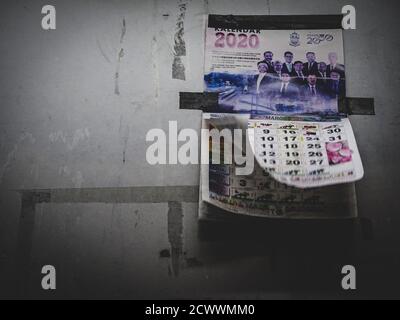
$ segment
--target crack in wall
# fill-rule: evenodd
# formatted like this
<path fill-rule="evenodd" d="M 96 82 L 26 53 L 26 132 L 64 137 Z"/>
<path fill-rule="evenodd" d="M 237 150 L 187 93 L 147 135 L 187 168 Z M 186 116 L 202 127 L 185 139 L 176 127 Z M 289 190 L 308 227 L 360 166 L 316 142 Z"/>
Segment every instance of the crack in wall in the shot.
<path fill-rule="evenodd" d="M 99 50 L 101 54 L 108 63 L 111 63 L 111 60 L 109 58 L 106 54 L 101 45 L 100 41 L 97 39 L 96 38 L 96 43 Z"/>
<path fill-rule="evenodd" d="M 130 133 L 130 126 L 128 125 L 125 126 L 123 130 L 123 132 L 121 132 L 122 130 L 122 117 L 121 115 L 120 124 L 120 136 L 122 140 L 123 149 L 122 152 L 122 163 L 125 164 L 126 162 L 126 152 L 127 150 Z"/>
<path fill-rule="evenodd" d="M 116 95 L 120 95 L 119 81 L 120 77 L 120 69 L 121 61 L 125 54 L 124 49 L 122 46 L 126 33 L 126 21 L 123 17 L 121 31 L 120 42 L 121 46 L 118 54 L 116 70 L 115 75 L 115 87 L 114 92 Z"/>

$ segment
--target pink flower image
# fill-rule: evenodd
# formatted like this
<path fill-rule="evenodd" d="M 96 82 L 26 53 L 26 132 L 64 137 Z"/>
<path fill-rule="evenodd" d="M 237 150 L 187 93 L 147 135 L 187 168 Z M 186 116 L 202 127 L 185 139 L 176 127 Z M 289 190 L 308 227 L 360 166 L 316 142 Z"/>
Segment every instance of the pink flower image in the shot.
<path fill-rule="evenodd" d="M 326 147 L 328 152 L 330 152 L 335 153 L 341 150 L 343 146 L 342 143 L 327 143 Z"/>
<path fill-rule="evenodd" d="M 329 163 L 331 165 L 336 165 L 346 163 L 351 161 L 352 159 L 352 152 L 349 148 L 347 141 L 341 141 L 343 142 L 327 143 L 326 142 L 326 147 Z"/>

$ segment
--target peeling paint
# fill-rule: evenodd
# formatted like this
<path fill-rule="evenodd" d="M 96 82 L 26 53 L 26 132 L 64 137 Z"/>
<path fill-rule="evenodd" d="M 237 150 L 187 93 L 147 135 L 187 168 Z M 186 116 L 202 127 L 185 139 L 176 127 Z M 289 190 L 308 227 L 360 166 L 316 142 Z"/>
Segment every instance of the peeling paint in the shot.
<path fill-rule="evenodd" d="M 174 58 L 172 70 L 172 75 L 173 79 L 184 80 L 186 79 L 185 72 L 185 67 L 181 57 L 179 56 L 175 56 Z"/>
<path fill-rule="evenodd" d="M 180 80 L 186 80 L 185 70 L 185 66 L 183 62 L 182 57 L 186 57 L 186 45 L 184 37 L 184 23 L 187 7 L 187 1 L 178 0 L 179 13 L 176 24 L 176 32 L 174 38 L 174 58 L 172 66 L 172 78 Z"/>
<path fill-rule="evenodd" d="M 158 44 L 158 37 L 160 33 L 159 29 L 156 27 L 158 24 L 158 0 L 153 0 L 153 13 L 152 17 L 153 35 L 151 43 L 151 59 L 152 63 L 153 83 L 154 87 L 153 89 L 153 93 L 152 97 L 156 106 L 158 105 L 160 92 L 160 73 L 159 69 Z"/>
<path fill-rule="evenodd" d="M 154 97 L 156 105 L 158 104 L 159 92 L 159 75 L 157 53 L 157 40 L 156 36 L 153 36 L 152 43 L 152 50 L 151 55 L 152 53 L 153 68 L 154 88 L 155 89 L 154 92 L 155 92 Z"/>

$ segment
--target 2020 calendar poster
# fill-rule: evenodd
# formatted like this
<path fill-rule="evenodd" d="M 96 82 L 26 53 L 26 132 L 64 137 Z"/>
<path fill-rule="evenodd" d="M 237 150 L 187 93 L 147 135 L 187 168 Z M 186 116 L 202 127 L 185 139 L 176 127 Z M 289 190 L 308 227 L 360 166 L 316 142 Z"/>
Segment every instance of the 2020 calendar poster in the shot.
<path fill-rule="evenodd" d="M 206 33 L 204 86 L 206 92 L 218 93 L 219 97 L 218 107 L 220 112 L 231 113 L 246 113 L 276 115 L 304 115 L 320 117 L 336 115 L 338 111 L 338 100 L 345 96 L 345 71 L 342 30 L 338 29 L 308 30 L 279 30 L 211 28 L 207 26 Z"/>
<path fill-rule="evenodd" d="M 249 17 L 247 23 L 237 23 L 236 17 L 223 17 L 234 22 L 209 23 L 206 29 L 204 86 L 205 92 L 218 93 L 217 120 L 206 114 L 203 119 L 212 119 L 213 125 L 223 129 L 229 118 L 228 113 L 234 113 L 232 121 L 240 127 L 241 120 L 248 119 L 246 126 L 251 148 L 245 152 L 254 152 L 255 168 L 250 176 L 238 176 L 232 173 L 234 166 L 213 164 L 202 170 L 202 199 L 228 211 L 250 215 L 290 217 L 302 218 L 309 217 L 338 217 L 336 210 L 339 196 L 332 187 L 320 189 L 314 188 L 353 182 L 363 178 L 364 171 L 350 122 L 339 110 L 339 100 L 346 97 L 346 78 L 342 29 L 301 29 L 269 30 L 269 25 L 257 22 L 259 17 Z M 337 187 L 337 191 L 346 190 L 343 200 L 346 205 L 353 202 L 355 197 L 351 185 Z M 323 207 L 332 209 L 330 213 L 321 209 L 321 198 L 324 203 Z M 351 210 L 344 216 L 353 218 L 355 210 Z"/>

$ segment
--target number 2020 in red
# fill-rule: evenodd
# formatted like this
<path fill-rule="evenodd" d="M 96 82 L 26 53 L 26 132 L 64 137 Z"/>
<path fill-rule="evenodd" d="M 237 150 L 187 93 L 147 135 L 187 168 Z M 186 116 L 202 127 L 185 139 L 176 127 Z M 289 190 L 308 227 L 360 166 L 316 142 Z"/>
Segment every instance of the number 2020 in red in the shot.
<path fill-rule="evenodd" d="M 259 46 L 259 38 L 257 35 L 253 34 L 252 33 L 249 37 L 247 34 L 241 34 L 237 35 L 233 33 L 230 33 L 226 34 L 222 32 L 217 32 L 216 35 L 215 47 L 219 48 L 223 48 L 226 46 L 230 48 L 248 48 L 257 49 Z"/>

